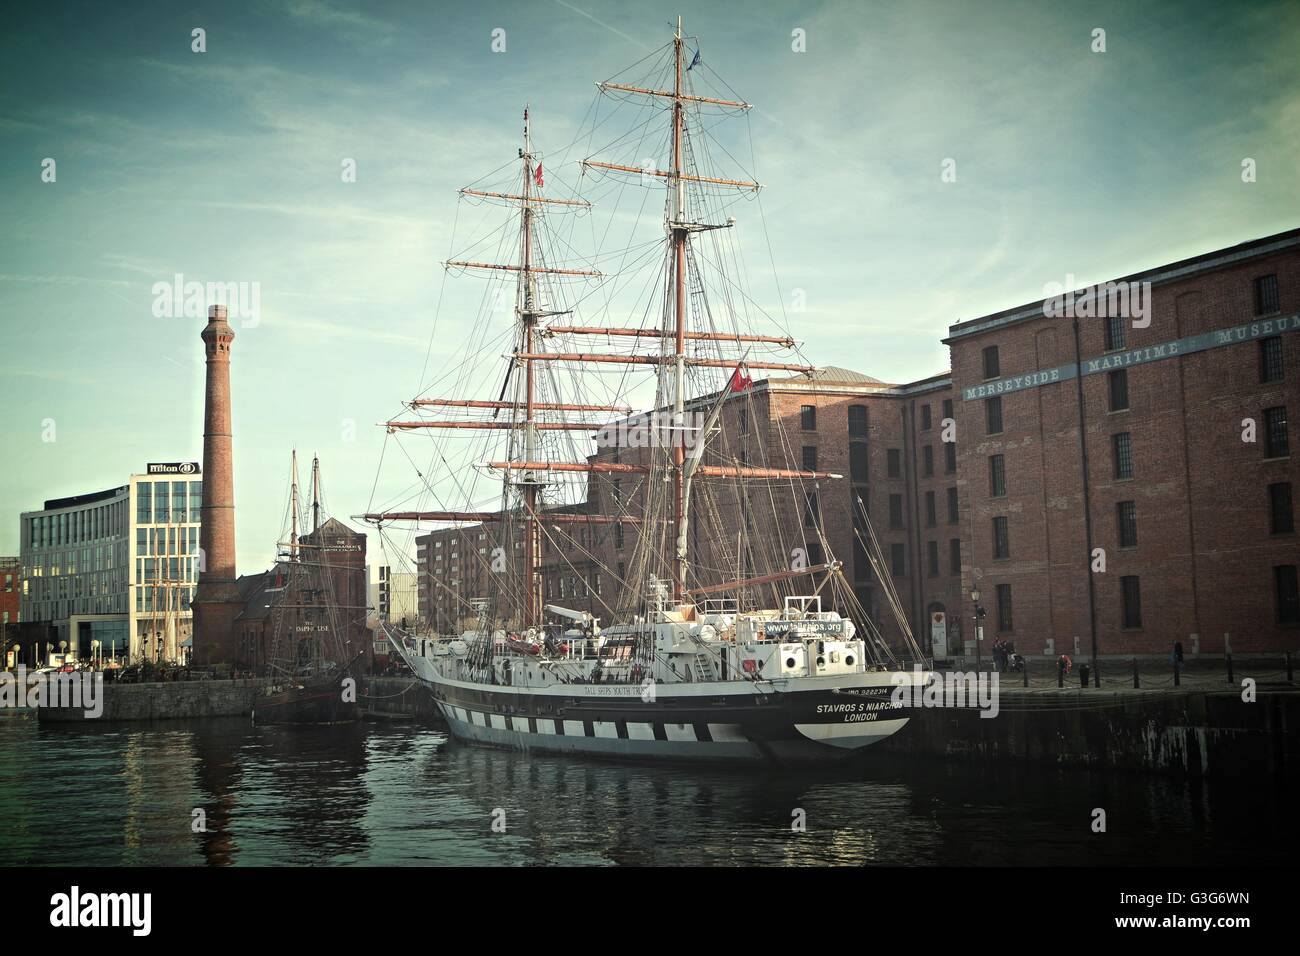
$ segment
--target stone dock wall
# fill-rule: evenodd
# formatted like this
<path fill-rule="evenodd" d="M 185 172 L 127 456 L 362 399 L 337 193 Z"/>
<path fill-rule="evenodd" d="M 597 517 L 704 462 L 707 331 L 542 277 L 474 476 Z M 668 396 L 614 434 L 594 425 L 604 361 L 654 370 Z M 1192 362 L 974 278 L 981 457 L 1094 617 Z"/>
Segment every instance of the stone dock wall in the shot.
<path fill-rule="evenodd" d="M 103 688 L 103 713 L 97 719 L 103 721 L 146 721 L 216 717 L 248 716 L 268 683 L 264 679 L 131 684 L 106 684 Z M 411 678 L 388 678 L 370 677 L 361 679 L 358 689 L 358 702 L 366 715 L 378 718 L 410 718 L 437 721 L 441 718 L 428 691 Z M 48 722 L 68 722 L 88 719 L 83 708 L 38 707 L 38 719 Z"/>
<path fill-rule="evenodd" d="M 106 684 L 103 688 L 103 714 L 96 719 L 102 721 L 143 721 L 216 717 L 245 716 L 251 713 L 254 702 L 266 685 L 266 681 L 258 679 L 238 680 L 184 681 L 170 683 Z M 41 707 L 37 709 L 37 718 L 43 722 L 67 722 L 88 719 L 83 709 Z"/>
<path fill-rule="evenodd" d="M 1257 780 L 1300 776 L 1300 695 L 1292 690 L 1260 691 L 1254 702 L 1243 701 L 1240 691 L 1062 689 L 1028 690 L 1002 688 L 998 716 L 984 719 L 973 709 L 937 708 L 921 710 L 900 733 L 879 745 L 888 751 L 967 761 L 1025 761 L 1083 768 L 1108 768 L 1201 776 L 1248 775 Z"/>

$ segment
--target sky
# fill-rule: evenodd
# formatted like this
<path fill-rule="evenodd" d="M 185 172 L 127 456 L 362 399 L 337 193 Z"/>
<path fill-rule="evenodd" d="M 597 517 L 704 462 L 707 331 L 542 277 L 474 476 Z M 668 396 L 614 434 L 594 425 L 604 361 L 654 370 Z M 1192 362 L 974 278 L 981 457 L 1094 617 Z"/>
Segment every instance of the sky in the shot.
<path fill-rule="evenodd" d="M 596 82 L 616 75 L 667 41 L 679 12 L 705 63 L 754 106 L 747 125 L 763 205 L 736 210 L 749 268 L 776 272 L 767 295 L 804 295 L 795 330 L 809 361 L 850 367 L 889 382 L 915 381 L 948 368 L 942 337 L 953 323 L 1041 298 L 1046 282 L 1095 282 L 1300 226 L 1300 6 L 1292 3 L 880 2 L 682 2 L 677 8 L 592 0 L 515 2 L 51 3 L 8 3 L 0 60 L 0 555 L 18 553 L 19 514 L 51 498 L 116 487 L 151 462 L 202 458 L 202 318 L 156 315 L 154 283 L 185 280 L 258 283 L 259 316 L 235 323 L 233 374 L 238 561 L 242 572 L 267 566 L 282 526 L 290 449 L 321 456 L 327 509 L 345 519 L 376 501 L 386 417 L 454 361 L 474 309 L 443 284 L 458 214 L 456 190 L 515 157 L 521 104 L 530 103 L 538 138 L 570 143 L 592 105 Z M 1255 182 L 1242 182 L 1243 159 L 1254 159 Z M 194 29 L 205 30 L 206 52 L 192 50 Z M 355 182 L 343 182 L 341 163 L 355 160 Z"/>

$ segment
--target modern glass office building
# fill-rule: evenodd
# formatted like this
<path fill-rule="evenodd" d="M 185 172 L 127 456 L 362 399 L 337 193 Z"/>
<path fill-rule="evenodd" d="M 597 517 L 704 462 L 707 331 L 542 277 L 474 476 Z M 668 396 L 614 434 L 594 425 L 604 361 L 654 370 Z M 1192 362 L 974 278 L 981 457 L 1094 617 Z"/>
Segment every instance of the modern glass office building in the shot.
<path fill-rule="evenodd" d="M 150 473 L 131 476 L 124 486 L 88 494 L 45 501 L 43 509 L 21 514 L 22 620 L 52 623 L 58 636 L 39 654 L 42 660 L 56 659 L 179 660 L 185 656 L 185 643 L 192 633 L 191 605 L 200 566 L 199 535 L 202 486 L 195 463 L 149 465 Z"/>

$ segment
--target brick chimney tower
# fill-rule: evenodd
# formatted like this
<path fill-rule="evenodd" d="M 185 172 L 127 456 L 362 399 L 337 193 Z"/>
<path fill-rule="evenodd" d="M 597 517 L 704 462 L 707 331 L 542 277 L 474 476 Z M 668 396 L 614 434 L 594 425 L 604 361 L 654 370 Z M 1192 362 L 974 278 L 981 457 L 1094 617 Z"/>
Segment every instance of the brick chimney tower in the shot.
<path fill-rule="evenodd" d="M 207 325 L 201 334 L 206 354 L 206 371 L 202 498 L 200 544 L 203 561 L 192 606 L 194 622 L 193 657 L 197 664 L 236 663 L 237 645 L 234 633 L 234 619 L 242 609 L 236 579 L 234 505 L 230 387 L 230 350 L 235 334 L 227 322 L 227 311 L 225 305 L 211 305 Z"/>

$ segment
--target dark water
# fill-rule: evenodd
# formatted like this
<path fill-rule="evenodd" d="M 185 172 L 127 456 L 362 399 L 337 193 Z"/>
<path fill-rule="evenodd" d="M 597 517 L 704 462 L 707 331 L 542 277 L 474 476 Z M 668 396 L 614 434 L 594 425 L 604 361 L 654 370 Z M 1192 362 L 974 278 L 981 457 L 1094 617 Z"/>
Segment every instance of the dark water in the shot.
<path fill-rule="evenodd" d="M 368 723 L 341 727 L 253 727 L 240 719 L 189 724 L 42 726 L 32 717 L 0 716 L 0 865 L 91 865 L 752 864 L 1281 864 L 1295 858 L 1294 796 L 1259 781 L 1184 782 L 1148 776 L 1070 772 L 1041 768 L 992 768 L 881 754 L 855 769 L 807 773 L 626 766 L 458 746 L 436 730 L 405 724 Z M 1093 833 L 1089 826 L 1094 807 L 1107 812 L 1107 833 Z M 193 810 L 204 810 L 208 833 L 191 832 Z M 806 813 L 807 832 L 791 831 L 795 810 Z M 496 810 L 505 810 L 506 832 L 492 832 Z"/>

